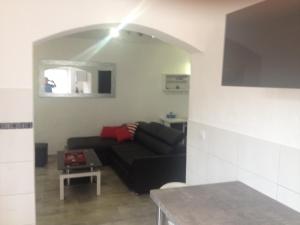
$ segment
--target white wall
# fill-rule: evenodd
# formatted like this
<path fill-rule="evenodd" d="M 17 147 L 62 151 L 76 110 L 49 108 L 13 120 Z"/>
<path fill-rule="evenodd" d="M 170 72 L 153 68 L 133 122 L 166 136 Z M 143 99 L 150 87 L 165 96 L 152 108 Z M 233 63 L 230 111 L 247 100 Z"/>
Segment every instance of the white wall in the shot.
<path fill-rule="evenodd" d="M 109 1 L 105 0 L 71 1 L 47 0 L 43 1 L 33 0 L 24 1 L 12 0 L 2 0 L 0 4 L 0 61 L 1 69 L 0 82 L 1 102 L 6 105 L 0 109 L 0 122 L 20 122 L 33 120 L 33 93 L 32 89 L 33 79 L 33 43 L 39 40 L 64 31 L 102 24 L 111 23 L 119 23 L 135 8 L 139 5 L 140 1 L 136 0 L 117 0 Z M 33 129 L 27 130 L 0 130 L 0 149 L 1 153 L 0 170 L 0 224 L 11 225 L 36 225 L 35 210 L 33 155 Z M 203 29 L 198 28 L 199 23 L 206 24 L 200 19 L 198 25 L 190 23 L 191 19 L 198 17 L 196 12 L 190 12 L 190 8 L 194 9 L 194 5 L 187 6 L 181 2 L 175 3 L 166 1 L 163 5 L 160 1 L 150 0 L 140 16 L 130 22 L 145 26 L 144 30 L 157 36 L 161 33 L 153 31 L 157 30 L 165 33 L 165 37 L 173 36 L 186 42 L 191 46 L 203 47 L 205 37 L 202 33 Z M 15 179 L 18 174 L 22 174 L 23 179 Z M 26 162 L 30 167 L 19 162 Z M 179 13 L 183 17 L 178 17 Z"/>
<path fill-rule="evenodd" d="M 225 17 L 215 18 L 215 23 L 209 35 L 211 37 L 204 54 L 194 54 L 192 60 L 192 86 L 190 96 L 190 123 L 188 147 L 188 182 L 196 184 L 239 180 L 293 208 L 300 211 L 300 174 L 299 170 L 300 160 L 300 89 L 292 89 L 258 88 L 234 87 L 222 87 L 221 83 L 225 22 Z"/>
<path fill-rule="evenodd" d="M 157 30 L 183 41 L 197 49 L 203 51 L 203 55 L 194 54 L 192 66 L 192 85 L 190 101 L 190 116 L 193 121 L 214 125 L 225 130 L 232 130 L 244 134 L 273 142 L 281 143 L 299 149 L 299 123 L 300 107 L 299 100 L 300 95 L 299 90 L 277 89 L 220 87 L 224 26 L 224 18 L 219 20 L 216 14 L 223 13 L 256 2 L 255 0 L 201 1 L 187 0 L 167 1 L 149 0 L 145 9 L 138 18 L 131 22 L 150 28 L 148 32 Z M 106 23 L 118 23 L 136 7 L 140 1 L 136 0 L 119 0 L 109 1 L 105 0 L 73 1 L 46 0 L 42 1 L 34 0 L 23 1 L 13 0 L 2 0 L 0 4 L 0 53 L 1 73 L 0 80 L 1 102 L 10 103 L 1 109 L 0 121 L 32 121 L 32 43 L 38 40 L 60 32 L 76 28 Z M 19 161 L 25 161 L 33 165 L 33 149 L 32 142 L 23 142 L 28 139 L 25 135 L 17 139 L 19 134 L 26 135 L 26 131 L 12 131 L 5 130 L 1 132 L 0 151 L 8 158 L 1 162 L 0 205 L 0 224 L 12 225 L 29 224 L 35 224 L 34 205 L 34 196 L 33 169 L 29 169 L 24 165 L 17 166 Z M 293 170 L 287 180 L 300 181 L 297 168 L 299 157 L 281 157 L 284 161 L 289 162 L 290 167 L 285 167 L 286 171 Z M 188 177 L 193 178 L 201 177 L 201 166 L 207 163 L 199 154 L 194 158 L 188 157 L 197 163 L 194 175 L 188 168 Z M 15 172 L 29 178 L 30 182 L 22 184 L 23 192 L 15 188 L 21 186 L 18 179 L 13 176 L 6 176 L 1 171 L 10 171 L 10 168 L 16 168 Z M 290 191 L 280 195 L 288 201 L 300 202 Z M 213 171 L 220 171 L 222 164 L 215 160 L 215 164 Z M 19 158 L 13 157 L 14 153 L 22 152 Z M 12 140 L 16 140 L 23 146 L 16 146 Z M 3 184 L 9 184 L 9 192 L 4 188 Z M 196 139 L 200 141 L 199 132 L 195 132 Z M 189 140 L 193 136 L 189 132 Z M 188 165 L 196 165 L 189 161 Z M 262 152 L 268 152 L 262 148 Z M 296 150 L 296 156 L 300 150 Z M 30 129 L 29 134 L 33 135 Z"/>
<path fill-rule="evenodd" d="M 98 40 L 93 39 L 69 38 L 61 38 L 46 42 L 35 47 L 35 74 L 35 93 L 34 97 L 35 113 L 34 119 L 35 123 L 35 142 L 48 142 L 49 146 L 49 153 L 53 154 L 65 147 L 67 138 L 77 136 L 97 136 L 103 125 L 119 125 L 126 122 L 139 121 L 159 121 L 159 117 L 171 111 L 176 113 L 180 116 L 187 117 L 188 111 L 188 94 L 170 94 L 162 91 L 162 73 L 175 73 L 175 74 L 186 73 L 186 67 L 190 64 L 189 59 L 189 55 L 184 51 L 155 39 L 143 37 L 132 39 L 127 33 L 123 33 L 124 38 L 114 39 L 96 54 L 90 61 L 109 62 L 115 63 L 117 67 L 116 88 L 116 98 L 51 98 L 39 97 L 38 93 L 39 67 L 40 60 L 45 59 L 72 60 L 78 54 L 96 43 Z M 137 36 L 137 34 L 131 33 L 130 36 Z"/>

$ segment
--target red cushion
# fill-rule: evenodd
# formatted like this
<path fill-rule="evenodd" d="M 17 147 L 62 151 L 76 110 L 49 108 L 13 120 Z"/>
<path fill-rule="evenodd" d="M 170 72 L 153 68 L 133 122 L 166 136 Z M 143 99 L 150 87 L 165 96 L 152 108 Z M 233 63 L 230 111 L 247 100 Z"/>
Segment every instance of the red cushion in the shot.
<path fill-rule="evenodd" d="M 130 132 L 128 131 L 127 127 L 123 126 L 125 127 L 121 127 L 117 129 L 116 130 L 115 132 L 117 141 L 120 143 L 125 141 L 132 140 L 132 136 Z"/>
<path fill-rule="evenodd" d="M 100 135 L 101 138 L 111 138 L 116 139 L 116 130 L 121 127 L 103 127 Z"/>

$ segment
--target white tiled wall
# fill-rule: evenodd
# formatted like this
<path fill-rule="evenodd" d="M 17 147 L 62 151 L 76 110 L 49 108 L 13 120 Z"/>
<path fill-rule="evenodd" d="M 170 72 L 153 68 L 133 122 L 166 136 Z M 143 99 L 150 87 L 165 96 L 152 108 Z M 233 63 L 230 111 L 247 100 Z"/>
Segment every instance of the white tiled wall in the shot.
<path fill-rule="evenodd" d="M 12 129 L 10 130 L 0 130 L 0 163 L 14 162 L 33 161 L 33 133 L 31 129 Z"/>
<path fill-rule="evenodd" d="M 241 168 L 251 172 L 273 182 L 277 182 L 279 159 L 280 145 L 275 144 L 268 142 L 245 136 L 240 135 L 240 139 L 236 140 L 239 144 L 238 145 L 238 164 L 239 168 Z"/>
<path fill-rule="evenodd" d="M 206 135 L 207 139 L 208 142 L 210 146 L 209 150 L 211 154 L 230 163 L 236 164 L 238 156 L 237 142 L 234 140 L 238 139 L 234 133 L 227 133 L 226 131 L 222 130 L 215 130 L 208 128 L 208 131 L 207 131 L 209 135 Z"/>
<path fill-rule="evenodd" d="M 300 149 L 295 149 L 244 135 L 195 122 L 189 120 L 188 137 L 187 168 L 187 182 L 190 184 L 199 184 L 225 182 L 238 180 L 267 195 L 300 212 Z"/>
<path fill-rule="evenodd" d="M 252 172 L 247 171 L 241 168 L 239 168 L 238 171 L 238 180 L 261 192 L 262 193 L 274 199 L 276 199 L 277 187 L 276 183 L 268 181 L 268 180 L 260 176 L 259 176 Z"/>
<path fill-rule="evenodd" d="M 29 161 L 28 162 L 6 163 L 1 163 L 0 166 L 0 191 L 1 195 L 9 195 L 24 194 L 33 193 L 34 191 L 33 187 L 34 179 L 34 172 L 33 163 Z"/>
<path fill-rule="evenodd" d="M 207 179 L 208 183 L 225 182 L 229 180 L 232 181 L 232 180 L 236 180 L 237 176 L 237 169 L 235 165 L 216 157 L 212 155 L 209 155 L 208 157 L 207 170 Z"/>
<path fill-rule="evenodd" d="M 191 181 L 189 182 L 192 184 L 203 184 L 207 183 L 207 171 L 208 155 L 206 152 L 199 149 L 193 148 L 195 147 L 190 146 L 188 151 L 187 154 L 187 171 L 189 171 L 189 173 L 187 173 L 187 179 Z M 199 160 L 194 160 L 194 159 L 198 159 Z"/>
<path fill-rule="evenodd" d="M 23 194 L 21 195 L 10 195 L 0 196 L 0 224 L 3 225 L 31 225 L 35 224 L 35 209 L 34 194 Z"/>
<path fill-rule="evenodd" d="M 279 168 L 278 182 L 282 187 L 287 188 L 295 192 L 300 193 L 300 151 L 296 149 L 286 147 L 282 149 L 280 156 L 280 163 Z"/>
<path fill-rule="evenodd" d="M 34 165 L 33 142 L 33 129 L 0 129 L 0 225 L 34 225 L 35 223 L 34 181 Z M 24 89 L 0 89 L 0 101 L 4 107 L 1 107 L 0 114 L 0 123 L 19 122 L 32 122 L 32 94 L 30 90 Z"/>

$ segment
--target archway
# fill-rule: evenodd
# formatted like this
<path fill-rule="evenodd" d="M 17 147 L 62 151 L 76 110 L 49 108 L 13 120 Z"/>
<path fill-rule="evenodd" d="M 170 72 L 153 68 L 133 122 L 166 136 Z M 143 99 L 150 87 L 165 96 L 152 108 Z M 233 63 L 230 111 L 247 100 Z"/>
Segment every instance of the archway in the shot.
<path fill-rule="evenodd" d="M 184 47 L 184 49 L 189 52 L 193 52 L 197 51 L 196 49 L 185 43 L 164 33 L 148 28 L 137 25 L 129 25 L 127 30 L 144 33 L 144 34 L 153 35 L 160 39 L 164 40 L 166 42 L 174 44 L 182 48 L 183 45 Z M 111 25 L 104 24 L 106 25 L 96 26 L 92 26 L 85 28 L 74 29 L 69 31 L 64 32 L 54 35 L 53 35 L 48 38 L 41 40 L 37 42 L 36 43 L 40 44 L 47 40 L 47 41 L 50 40 L 55 39 L 62 36 L 74 34 L 78 32 L 79 31 L 87 31 L 91 29 L 107 27 Z"/>
<path fill-rule="evenodd" d="M 186 42 L 175 37 L 167 33 L 154 28 L 137 24 L 131 23 L 130 24 L 126 24 L 126 26 L 120 28 L 120 30 L 124 28 L 126 28 L 126 30 L 143 33 L 150 36 L 154 36 L 159 39 L 165 42 L 176 46 L 183 49 L 188 52 L 192 54 L 198 53 L 202 52 L 196 47 L 191 45 Z M 76 33 L 81 32 L 97 29 L 107 29 L 112 27 L 116 27 L 120 26 L 120 24 L 112 23 L 105 23 L 103 24 L 93 25 L 82 27 L 75 28 L 68 30 L 62 31 L 58 33 L 52 34 L 46 37 L 37 40 L 32 44 L 37 44 L 42 43 L 49 40 Z"/>

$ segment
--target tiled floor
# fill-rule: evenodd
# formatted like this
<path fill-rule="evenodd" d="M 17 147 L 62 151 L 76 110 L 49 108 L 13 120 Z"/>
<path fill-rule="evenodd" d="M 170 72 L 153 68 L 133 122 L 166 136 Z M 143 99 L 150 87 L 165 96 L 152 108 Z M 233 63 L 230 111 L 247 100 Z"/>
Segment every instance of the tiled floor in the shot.
<path fill-rule="evenodd" d="M 114 172 L 109 166 L 102 169 L 101 192 L 101 196 L 97 197 L 95 184 L 82 184 L 65 188 L 65 200 L 59 200 L 59 182 L 58 178 L 59 172 L 56 168 L 56 157 L 50 155 L 47 167 L 36 169 L 36 199 L 37 221 L 37 225 L 142 225 L 155 225 L 156 211 L 156 207 L 149 197 L 149 195 L 137 195 L 129 191 Z"/>

